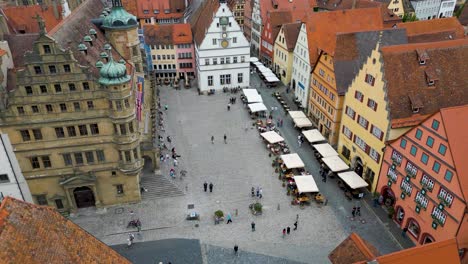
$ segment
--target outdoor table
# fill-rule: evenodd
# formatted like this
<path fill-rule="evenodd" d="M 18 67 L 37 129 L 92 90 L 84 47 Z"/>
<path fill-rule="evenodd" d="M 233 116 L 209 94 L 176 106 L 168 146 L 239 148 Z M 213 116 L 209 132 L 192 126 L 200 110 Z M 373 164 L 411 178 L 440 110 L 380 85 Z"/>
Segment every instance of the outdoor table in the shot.
<path fill-rule="evenodd" d="M 325 199 L 323 195 L 319 193 L 315 196 L 315 201 L 319 203 L 323 203 L 324 199 Z"/>
<path fill-rule="evenodd" d="M 306 202 L 311 200 L 306 196 L 301 196 L 303 197 L 299 197 L 298 200 L 300 202 Z"/>

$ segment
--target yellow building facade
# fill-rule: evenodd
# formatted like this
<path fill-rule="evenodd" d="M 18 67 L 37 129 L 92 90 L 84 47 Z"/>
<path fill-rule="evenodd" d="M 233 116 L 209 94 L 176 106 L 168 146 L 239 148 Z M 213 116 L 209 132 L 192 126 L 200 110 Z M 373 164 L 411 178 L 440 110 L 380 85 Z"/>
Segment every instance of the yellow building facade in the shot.
<path fill-rule="evenodd" d="M 294 49 L 301 26 L 300 22 L 295 23 L 290 23 L 282 25 L 274 44 L 274 57 L 273 59 L 275 72 L 280 75 L 280 80 L 287 86 L 291 81 L 292 73 L 292 69 Z"/>
<path fill-rule="evenodd" d="M 389 2 L 388 7 L 389 10 L 393 11 L 394 14 L 401 18 L 402 18 L 405 12 L 403 4 L 403 0 L 394 0 Z"/>
<path fill-rule="evenodd" d="M 163 81 L 170 80 L 174 79 L 177 75 L 176 49 L 174 45 L 170 44 L 162 44 L 158 43 L 150 46 L 151 54 L 153 69 L 159 81 Z"/>

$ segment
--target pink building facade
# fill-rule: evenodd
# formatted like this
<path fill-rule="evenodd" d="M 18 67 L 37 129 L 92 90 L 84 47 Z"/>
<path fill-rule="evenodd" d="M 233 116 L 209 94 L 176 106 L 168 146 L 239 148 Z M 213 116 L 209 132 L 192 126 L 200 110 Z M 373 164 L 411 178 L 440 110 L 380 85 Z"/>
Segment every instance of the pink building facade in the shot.
<path fill-rule="evenodd" d="M 177 67 L 177 71 L 179 75 L 179 79 L 185 79 L 186 81 L 191 78 L 195 78 L 195 60 L 194 45 L 191 43 L 184 43 L 180 44 L 176 44 L 176 55 Z"/>
<path fill-rule="evenodd" d="M 468 248 L 468 225 L 466 195 L 468 195 L 468 175 L 467 171 L 468 137 L 464 136 L 468 128 L 468 106 L 461 106 L 442 109 L 388 145 L 385 150 L 377 188 L 383 198 L 383 203 L 390 211 L 394 210 L 393 219 L 401 229 L 408 228 L 407 234 L 417 245 L 444 240 L 456 237 L 461 249 Z"/>

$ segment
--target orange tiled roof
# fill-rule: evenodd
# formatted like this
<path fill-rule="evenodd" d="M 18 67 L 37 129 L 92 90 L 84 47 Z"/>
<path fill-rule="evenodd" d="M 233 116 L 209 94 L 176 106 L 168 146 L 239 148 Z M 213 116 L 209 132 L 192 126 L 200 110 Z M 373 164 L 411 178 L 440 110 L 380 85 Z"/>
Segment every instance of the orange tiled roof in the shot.
<path fill-rule="evenodd" d="M 432 20 L 414 21 L 416 22 L 398 23 L 397 26 L 399 28 L 405 28 L 407 32 L 408 38 L 410 43 L 424 42 L 439 41 L 454 39 L 464 38 L 464 29 L 456 17 L 451 17 L 449 18 L 444 18 Z"/>
<path fill-rule="evenodd" d="M 302 12 L 309 13 L 313 12 L 313 9 L 317 4 L 315 0 L 302 0 L 298 1 L 280 0 L 274 0 L 276 1 L 268 0 L 260 0 L 260 13 L 262 19 L 262 23 L 265 23 L 267 15 L 267 12 L 270 12 L 274 10 L 289 10 L 294 12 L 292 13 L 298 12 Z M 278 7 L 274 8 L 274 3 L 276 3 Z"/>
<path fill-rule="evenodd" d="M 1 49 L 0 50 L 0 56 L 3 56 L 7 54 L 7 52 L 5 50 Z"/>
<path fill-rule="evenodd" d="M 156 17 L 157 19 L 172 18 L 182 18 L 185 10 L 185 0 L 133 0 L 132 2 L 128 2 L 129 9 L 128 11 L 137 16 L 137 18 L 147 18 Z M 157 15 L 153 12 L 158 9 L 159 13 Z M 125 3 L 123 7 L 127 7 Z M 169 13 L 165 13 L 167 9 Z M 124 1 L 130 1 L 126 0 Z"/>
<path fill-rule="evenodd" d="M 130 263 L 129 261 L 71 221 L 64 217 L 53 208 L 31 204 L 7 196 L 3 201 L 0 207 L 0 240 L 2 244 L 2 250 L 0 250 L 0 258 L 11 263 L 28 263 L 32 264 L 37 263 Z"/>
<path fill-rule="evenodd" d="M 172 35 L 174 44 L 181 44 L 192 43 L 192 32 L 189 24 L 174 24 L 173 28 L 173 32 Z"/>
<path fill-rule="evenodd" d="M 380 255 L 378 251 L 370 244 L 366 241 L 361 238 L 360 236 L 353 232 L 329 254 L 329 259 L 333 264 L 352 263 L 360 261 L 369 261 Z"/>
<path fill-rule="evenodd" d="M 169 45 L 173 44 L 173 24 L 157 24 L 155 25 L 144 25 L 144 26 L 143 30 L 146 44 L 151 45 Z"/>
<path fill-rule="evenodd" d="M 380 8 L 368 8 L 364 9 L 355 9 L 325 12 L 312 13 L 309 17 L 306 26 L 310 61 L 313 65 L 317 61 L 319 54 L 319 50 L 322 50 L 333 56 L 335 51 L 336 41 L 336 33 L 343 33 L 374 30 L 383 29 L 383 22 L 381 10 Z"/>
<path fill-rule="evenodd" d="M 30 5 L 26 6 L 15 6 L 2 8 L 3 12 L 7 18 L 7 23 L 10 29 L 13 33 L 17 33 L 21 30 L 23 30 L 27 33 L 39 33 L 39 27 L 37 21 L 34 17 L 38 14 L 43 18 L 47 30 L 51 30 L 53 28 L 62 20 L 61 15 L 62 8 L 59 4 L 58 9 L 58 13 L 59 17 L 56 17 L 52 7 L 43 7 L 39 5 Z"/>

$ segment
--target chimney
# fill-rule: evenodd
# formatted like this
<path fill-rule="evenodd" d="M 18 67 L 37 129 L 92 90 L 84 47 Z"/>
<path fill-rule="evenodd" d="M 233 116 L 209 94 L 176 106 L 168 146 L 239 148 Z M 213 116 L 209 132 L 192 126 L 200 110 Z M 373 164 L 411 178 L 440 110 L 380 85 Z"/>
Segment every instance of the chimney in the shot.
<path fill-rule="evenodd" d="M 59 0 L 52 0 L 52 6 L 54 15 L 57 20 L 61 19 L 60 18 L 60 15 L 58 10 L 58 6 L 57 1 Z"/>

